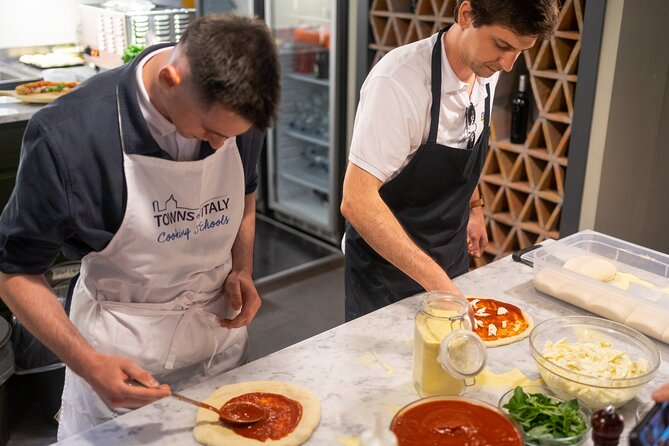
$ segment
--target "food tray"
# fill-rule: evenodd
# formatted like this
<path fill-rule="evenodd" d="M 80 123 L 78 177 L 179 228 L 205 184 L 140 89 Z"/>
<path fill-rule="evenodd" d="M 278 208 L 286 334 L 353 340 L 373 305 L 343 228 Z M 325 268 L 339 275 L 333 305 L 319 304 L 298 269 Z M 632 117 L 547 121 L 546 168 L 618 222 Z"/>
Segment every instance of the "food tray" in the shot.
<path fill-rule="evenodd" d="M 534 262 L 533 284 L 538 290 L 603 317 L 625 324 L 661 341 L 669 343 L 669 288 L 669 255 L 665 254 L 603 234 L 594 231 L 586 230 L 564 238 L 523 255 L 521 259 Z M 616 268 L 616 279 L 623 278 L 622 282 L 614 280 L 606 282 L 581 274 L 563 267 L 566 262 L 580 256 L 589 256 L 607 261 Z M 626 279 L 633 279 L 627 282 L 628 289 L 621 289 L 611 283 L 625 284 Z"/>

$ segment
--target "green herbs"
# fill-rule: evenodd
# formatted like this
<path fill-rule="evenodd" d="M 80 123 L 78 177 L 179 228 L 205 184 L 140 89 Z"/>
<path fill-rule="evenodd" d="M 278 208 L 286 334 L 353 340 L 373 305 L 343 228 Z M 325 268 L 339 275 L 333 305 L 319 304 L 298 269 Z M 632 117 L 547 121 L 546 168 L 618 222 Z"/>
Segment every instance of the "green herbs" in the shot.
<path fill-rule="evenodd" d="M 525 393 L 521 387 L 516 387 L 512 398 L 503 407 L 509 414 L 521 427 L 528 437 L 536 439 L 573 437 L 581 434 L 587 430 L 587 425 L 581 414 L 578 401 L 574 399 L 566 402 L 560 402 L 541 393 L 531 394 Z"/>
<path fill-rule="evenodd" d="M 123 63 L 126 63 L 133 59 L 143 51 L 144 47 L 145 46 L 139 45 L 130 45 L 124 52 L 122 56 Z"/>

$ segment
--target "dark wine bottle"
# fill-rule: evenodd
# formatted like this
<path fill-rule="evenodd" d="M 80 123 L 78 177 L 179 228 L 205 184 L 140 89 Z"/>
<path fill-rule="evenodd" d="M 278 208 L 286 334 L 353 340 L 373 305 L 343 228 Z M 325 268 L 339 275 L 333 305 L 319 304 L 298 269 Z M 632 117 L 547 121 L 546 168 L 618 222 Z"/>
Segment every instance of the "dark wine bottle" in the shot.
<path fill-rule="evenodd" d="M 519 86 L 517 94 L 512 98 L 511 119 L 511 123 L 510 142 L 517 144 L 523 144 L 526 138 L 529 107 L 529 99 L 526 94 L 527 80 L 527 75 L 520 75 Z"/>

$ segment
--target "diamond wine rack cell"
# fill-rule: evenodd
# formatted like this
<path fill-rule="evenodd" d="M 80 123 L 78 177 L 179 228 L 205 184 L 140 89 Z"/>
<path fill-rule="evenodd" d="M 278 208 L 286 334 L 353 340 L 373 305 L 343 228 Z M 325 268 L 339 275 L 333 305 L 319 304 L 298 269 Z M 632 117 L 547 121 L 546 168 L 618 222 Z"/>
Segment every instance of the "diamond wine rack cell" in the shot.
<path fill-rule="evenodd" d="M 528 124 L 528 134 L 524 144 L 513 144 L 507 139 L 508 131 L 497 132 L 495 128 L 510 120 L 496 111 L 493 115 L 490 149 L 482 173 L 480 186 L 485 202 L 486 223 L 490 242 L 482 258 L 473 260 L 472 266 L 479 266 L 517 250 L 559 236 L 559 224 L 564 195 L 564 183 L 568 160 L 568 152 L 581 41 L 585 0 L 562 0 L 556 33 L 550 40 L 540 41 L 524 54 L 526 67 L 530 75 L 530 85 L 536 119 Z M 372 0 L 370 8 L 371 41 L 368 46 L 374 53 L 374 64 L 389 51 L 398 46 L 428 37 L 447 24 L 454 23 L 453 14 L 456 0 Z M 506 107 L 506 113 L 510 113 L 510 107 Z"/>

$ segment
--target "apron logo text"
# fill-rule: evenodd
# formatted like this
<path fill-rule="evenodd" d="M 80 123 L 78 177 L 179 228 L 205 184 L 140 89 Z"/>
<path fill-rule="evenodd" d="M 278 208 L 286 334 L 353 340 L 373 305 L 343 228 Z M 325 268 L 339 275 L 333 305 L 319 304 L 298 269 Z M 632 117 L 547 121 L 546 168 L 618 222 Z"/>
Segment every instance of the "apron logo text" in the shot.
<path fill-rule="evenodd" d="M 196 235 L 206 230 L 229 224 L 229 217 L 226 215 L 222 215 L 218 218 L 211 220 L 206 217 L 211 217 L 218 213 L 228 210 L 230 197 L 218 197 L 211 199 L 195 208 L 191 208 L 179 206 L 173 194 L 165 201 L 162 207 L 158 201 L 153 201 L 152 205 L 154 214 L 153 216 L 157 229 L 182 222 L 195 222 L 194 227 L 186 229 L 176 228 L 170 231 L 161 231 L 156 240 L 159 243 L 171 242 L 185 237 L 188 241 L 192 235 Z"/>

